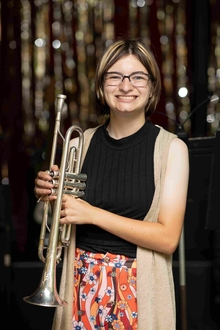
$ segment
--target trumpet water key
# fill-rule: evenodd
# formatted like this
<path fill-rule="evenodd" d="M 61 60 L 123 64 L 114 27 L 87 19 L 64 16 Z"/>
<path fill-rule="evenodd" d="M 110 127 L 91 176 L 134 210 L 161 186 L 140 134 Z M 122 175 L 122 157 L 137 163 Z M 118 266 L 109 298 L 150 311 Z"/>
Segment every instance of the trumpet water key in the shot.
<path fill-rule="evenodd" d="M 60 214 L 63 194 L 71 194 L 80 197 L 84 196 L 85 182 L 87 178 L 86 174 L 80 173 L 82 152 L 83 148 L 84 138 L 82 129 L 76 125 L 71 126 L 66 132 L 65 139 L 62 135 L 60 131 L 61 113 L 65 103 L 66 96 L 61 94 L 57 96 L 57 112 L 55 124 L 50 163 L 50 170 L 53 164 L 54 165 L 57 147 L 57 139 L 59 134 L 63 140 L 63 143 L 61 161 L 59 171 L 48 171 L 53 179 L 54 187 L 51 193 L 57 195 L 53 208 L 50 227 L 48 224 L 49 202 L 44 202 L 44 209 L 38 248 L 38 255 L 40 260 L 44 262 L 44 266 L 40 283 L 36 291 L 32 295 L 22 298 L 28 303 L 41 306 L 50 307 L 65 306 L 66 302 L 60 298 L 57 291 L 56 284 L 56 266 L 60 261 L 63 247 L 68 247 L 70 243 L 71 225 L 60 225 Z M 78 146 L 70 147 L 70 142 L 73 132 L 78 132 Z M 48 245 L 45 244 L 47 231 L 48 233 Z M 43 255 L 46 250 L 46 256 Z"/>

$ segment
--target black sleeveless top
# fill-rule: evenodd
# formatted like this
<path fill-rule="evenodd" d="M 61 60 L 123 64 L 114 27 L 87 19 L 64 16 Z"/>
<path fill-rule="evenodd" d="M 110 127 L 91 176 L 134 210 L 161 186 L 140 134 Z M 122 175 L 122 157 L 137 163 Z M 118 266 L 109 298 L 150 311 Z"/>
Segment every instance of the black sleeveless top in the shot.
<path fill-rule="evenodd" d="M 106 129 L 108 120 L 104 125 L 100 126 L 94 134 L 87 152 L 82 168 L 81 172 L 87 174 L 86 186 L 84 199 L 93 205 L 117 214 L 123 216 L 139 220 L 143 220 L 151 205 L 154 193 L 154 167 L 153 163 L 154 147 L 159 128 L 148 121 L 135 133 L 130 136 L 117 140 L 110 137 Z M 110 252 L 116 254 L 123 254 L 129 257 L 136 257 L 136 245 L 126 241 L 93 225 L 77 225 L 76 246 L 87 251 L 102 253 Z"/>

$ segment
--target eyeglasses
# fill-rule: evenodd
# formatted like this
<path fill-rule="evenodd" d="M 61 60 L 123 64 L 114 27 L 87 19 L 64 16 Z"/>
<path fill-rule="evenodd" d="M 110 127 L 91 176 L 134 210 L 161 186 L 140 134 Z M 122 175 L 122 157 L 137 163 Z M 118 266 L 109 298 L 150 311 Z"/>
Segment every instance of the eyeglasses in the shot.
<path fill-rule="evenodd" d="M 124 80 L 126 78 L 128 78 L 130 83 L 135 87 L 146 87 L 148 84 L 149 80 L 151 80 L 151 76 L 149 74 L 142 72 L 138 72 L 135 72 L 130 75 L 127 76 L 122 74 L 123 73 L 115 72 L 106 72 L 104 75 L 104 83 L 109 86 L 117 86 L 121 84 Z"/>

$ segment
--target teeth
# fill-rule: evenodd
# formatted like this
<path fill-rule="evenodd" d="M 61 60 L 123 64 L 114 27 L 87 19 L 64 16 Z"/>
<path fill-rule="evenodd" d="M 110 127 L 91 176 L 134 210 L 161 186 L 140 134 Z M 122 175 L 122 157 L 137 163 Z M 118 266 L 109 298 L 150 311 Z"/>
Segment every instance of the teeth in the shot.
<path fill-rule="evenodd" d="M 118 96 L 119 99 L 133 99 L 136 97 L 134 96 Z"/>

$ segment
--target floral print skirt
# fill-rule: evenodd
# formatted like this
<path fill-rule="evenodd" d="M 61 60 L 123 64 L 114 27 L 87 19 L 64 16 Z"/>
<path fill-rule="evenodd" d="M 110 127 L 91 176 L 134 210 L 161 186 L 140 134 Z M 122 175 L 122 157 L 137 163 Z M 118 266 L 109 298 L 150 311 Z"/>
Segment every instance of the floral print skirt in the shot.
<path fill-rule="evenodd" d="M 104 254 L 87 252 L 76 248 L 75 264 L 74 283 L 73 317 L 72 330 L 132 330 L 137 329 L 137 311 L 136 288 L 136 259 L 131 258 L 121 255 L 117 255 L 109 253 Z"/>

